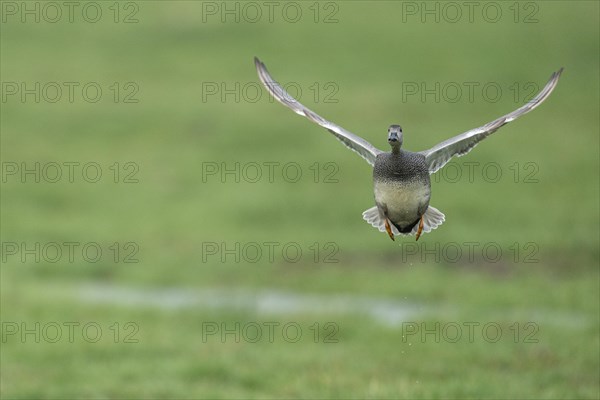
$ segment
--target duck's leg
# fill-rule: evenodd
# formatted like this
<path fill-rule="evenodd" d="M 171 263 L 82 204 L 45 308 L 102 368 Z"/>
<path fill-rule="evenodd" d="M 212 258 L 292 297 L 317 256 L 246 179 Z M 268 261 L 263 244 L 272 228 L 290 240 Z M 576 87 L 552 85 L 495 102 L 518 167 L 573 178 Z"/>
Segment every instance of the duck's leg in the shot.
<path fill-rule="evenodd" d="M 394 235 L 392 231 L 390 223 L 387 217 L 385 217 L 385 227 L 388 234 L 391 240 L 395 241 Z"/>
<path fill-rule="evenodd" d="M 416 241 L 418 241 L 418 240 L 421 235 L 424 225 L 424 222 L 423 217 L 422 215 L 419 224 L 418 230 L 416 234 Z"/>

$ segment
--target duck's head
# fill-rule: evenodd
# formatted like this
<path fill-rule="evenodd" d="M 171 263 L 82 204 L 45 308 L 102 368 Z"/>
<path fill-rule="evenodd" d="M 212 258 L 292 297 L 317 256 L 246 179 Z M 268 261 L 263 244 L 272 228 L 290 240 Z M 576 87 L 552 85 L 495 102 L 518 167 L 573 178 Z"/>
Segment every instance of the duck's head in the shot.
<path fill-rule="evenodd" d="M 392 148 L 393 149 L 400 149 L 403 143 L 403 134 L 402 129 L 400 125 L 391 125 L 388 129 L 388 142 Z"/>

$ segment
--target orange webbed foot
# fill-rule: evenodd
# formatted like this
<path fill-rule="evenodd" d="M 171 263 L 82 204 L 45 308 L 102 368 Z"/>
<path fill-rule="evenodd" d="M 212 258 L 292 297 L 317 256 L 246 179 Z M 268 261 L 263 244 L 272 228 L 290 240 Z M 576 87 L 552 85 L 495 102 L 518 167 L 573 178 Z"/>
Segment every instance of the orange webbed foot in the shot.
<path fill-rule="evenodd" d="M 424 224 L 423 216 L 422 215 L 419 224 L 418 230 L 416 234 L 416 241 L 418 241 L 418 240 L 421 235 L 423 230 Z"/>
<path fill-rule="evenodd" d="M 387 232 L 389 236 L 392 241 L 395 241 L 395 238 L 391 228 L 391 226 L 388 219 L 386 217 L 385 219 L 385 224 L 386 232 Z"/>

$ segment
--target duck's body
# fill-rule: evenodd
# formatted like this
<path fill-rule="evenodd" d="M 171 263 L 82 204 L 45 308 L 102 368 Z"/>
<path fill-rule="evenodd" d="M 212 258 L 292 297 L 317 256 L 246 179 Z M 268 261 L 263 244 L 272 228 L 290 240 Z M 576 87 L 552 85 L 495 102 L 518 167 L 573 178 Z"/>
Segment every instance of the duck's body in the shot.
<path fill-rule="evenodd" d="M 430 176 L 425 158 L 422 154 L 401 150 L 397 154 L 391 153 L 381 153 L 376 158 L 373 171 L 374 193 L 376 205 L 380 212 L 397 228 L 399 232 L 405 234 L 410 233 L 428 208 L 431 194 Z"/>
<path fill-rule="evenodd" d="M 391 125 L 388 130 L 388 142 L 391 147 L 391 152 L 380 152 L 373 158 L 373 167 L 374 193 L 376 206 L 366 210 L 363 214 L 363 218 L 373 226 L 383 232 L 387 232 L 393 241 L 395 235 L 416 235 L 417 240 L 423 232 L 429 232 L 442 224 L 445 219 L 443 214 L 429 205 L 431 193 L 430 174 L 430 168 L 425 154 L 412 152 L 401 149 L 403 138 L 402 128 L 398 125 Z"/>
<path fill-rule="evenodd" d="M 402 150 L 403 137 L 402 128 L 398 125 L 391 125 L 388 130 L 388 142 L 391 147 L 391 152 L 383 152 L 364 139 L 323 118 L 300 103 L 287 93 L 269 74 L 264 64 L 255 57 L 255 63 L 260 80 L 274 98 L 298 114 L 325 128 L 346 146 L 364 158 L 373 168 L 374 194 L 376 206 L 363 212 L 363 218 L 370 224 L 382 232 L 386 232 L 393 241 L 395 235 L 416 235 L 417 241 L 423 232 L 427 233 L 441 225 L 445 219 L 444 215 L 429 204 L 431 192 L 430 176 L 441 168 L 454 156 L 461 156 L 467 154 L 481 141 L 508 123 L 536 108 L 549 96 L 556 86 L 562 70 L 553 73 L 543 90 L 534 98 L 516 110 L 480 127 L 468 131 L 444 141 L 429 149 L 418 153 Z"/>

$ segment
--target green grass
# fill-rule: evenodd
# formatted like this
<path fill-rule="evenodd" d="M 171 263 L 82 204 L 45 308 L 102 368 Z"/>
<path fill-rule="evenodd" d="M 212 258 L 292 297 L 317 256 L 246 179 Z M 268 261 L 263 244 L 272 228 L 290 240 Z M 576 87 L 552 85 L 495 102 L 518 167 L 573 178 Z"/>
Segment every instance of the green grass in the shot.
<path fill-rule="evenodd" d="M 294 25 L 279 18 L 273 23 L 220 23 L 219 16 L 202 23 L 202 2 L 139 2 L 138 24 L 114 24 L 106 2 L 102 22 L 21 23 L 11 18 L 1 25 L 1 82 L 98 82 L 104 90 L 101 102 L 20 102 L 15 96 L 1 103 L 1 155 L 2 163 L 97 162 L 104 172 L 100 183 L 87 183 L 77 174 L 74 182 L 35 183 L 8 176 L 1 186 L 2 281 L 1 397 L 6 398 L 528 398 L 599 398 L 599 155 L 598 3 L 592 2 L 538 2 L 537 23 L 513 23 L 510 3 L 501 3 L 506 17 L 492 25 L 476 15 L 474 23 L 420 23 L 418 17 L 402 21 L 402 2 L 340 2 L 336 24 L 313 23 L 311 3 L 301 3 L 306 17 Z M 417 242 L 401 238 L 394 242 L 365 224 L 359 213 L 372 206 L 371 169 L 323 130 L 263 96 L 258 102 L 211 96 L 203 101 L 202 83 L 256 85 L 253 56 L 262 58 L 277 79 L 300 85 L 304 104 L 384 149 L 387 124 L 402 123 L 405 148 L 419 151 L 517 108 L 509 85 L 544 84 L 552 71 L 566 67 L 556 91 L 539 109 L 507 126 L 456 163 L 466 172 L 469 162 L 500 165 L 503 175 L 496 183 L 482 179 L 434 182 L 432 204 L 446 214 L 446 223 Z M 472 342 L 463 335 L 457 342 L 408 332 L 408 325 L 389 326 L 364 313 L 285 308 L 281 312 L 190 304 L 169 308 L 117 298 L 107 302 L 91 301 L 88 291 L 104 287 L 156 296 L 217 290 L 226 293 L 271 291 L 323 299 L 324 309 L 342 296 L 386 301 L 418 309 L 407 320 L 441 333 L 444 326 L 493 323 L 502 328 L 502 337 L 494 344 L 477 330 Z M 496 103 L 485 101 L 478 91 L 473 102 L 421 101 L 417 95 L 402 101 L 402 83 L 497 82 L 505 92 Z M 203 182 L 202 167 L 207 163 L 297 163 L 304 175 L 295 183 L 286 182 L 277 168 L 273 184 L 264 178 L 256 183 L 209 177 Z M 280 336 L 255 343 L 213 337 L 203 340 L 207 322 L 228 325 L 296 322 L 304 331 L 299 343 L 291 343 Z M 104 252 L 98 263 L 86 262 L 78 251 L 72 263 L 65 256 L 55 263 L 9 254 L 7 243 L 97 242 Z M 8 334 L 13 327 L 71 323 L 98 323 L 103 333 L 96 344 L 76 335 L 71 343 L 64 335 L 56 343 Z M 258 262 L 224 260 L 205 251 L 207 244 L 257 243 L 264 253 Z M 112 102 L 111 83 L 136 82 L 138 103 Z M 120 164 L 120 182 L 128 172 L 125 162 L 137 164 L 136 183 L 112 183 L 115 161 Z M 304 252 L 299 262 L 287 262 L 280 247 L 296 243 Z M 526 162 L 536 164 L 535 183 L 523 183 Z M 324 343 L 327 322 L 335 323 L 337 343 Z M 337 103 L 324 102 L 327 82 L 335 83 Z M 497 263 L 480 250 L 486 245 L 503 250 Z M 135 323 L 137 344 L 125 342 L 127 322 Z M 334 183 L 323 183 L 326 162 L 335 164 Z M 128 241 L 137 244 L 136 263 L 122 262 L 133 248 L 123 248 Z M 281 243 L 271 262 L 267 257 L 265 242 Z M 470 242 L 479 243 L 472 259 L 466 253 Z M 464 253 L 454 262 L 449 250 L 458 247 Z M 321 92 L 316 101 L 310 88 L 316 81 Z M 119 244 L 118 262 L 113 261 L 115 241 Z M 320 325 L 317 344 L 311 326 Z M 519 178 L 514 182 L 514 164 L 519 165 Z M 323 262 L 333 248 L 332 263 Z M 314 181 L 315 162 L 321 175 Z"/>

